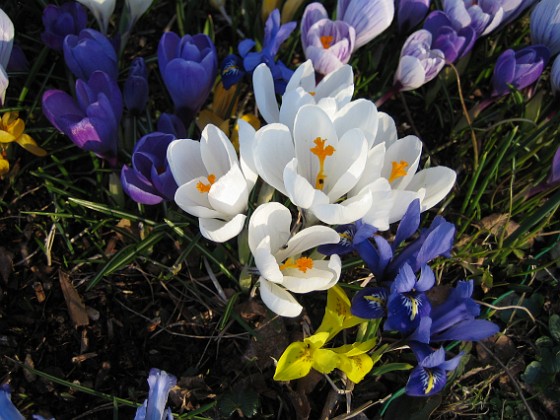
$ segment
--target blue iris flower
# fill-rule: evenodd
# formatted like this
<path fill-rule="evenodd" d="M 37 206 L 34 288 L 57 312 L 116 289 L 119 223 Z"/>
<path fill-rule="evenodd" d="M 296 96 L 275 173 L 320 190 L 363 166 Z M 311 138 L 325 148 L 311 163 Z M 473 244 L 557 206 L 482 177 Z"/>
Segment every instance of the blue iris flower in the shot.
<path fill-rule="evenodd" d="M 171 388 L 176 385 L 177 380 L 175 376 L 168 373 L 162 370 L 151 368 L 148 379 L 149 389 L 148 398 L 144 402 L 137 410 L 134 420 L 161 420 L 165 418 L 167 420 L 172 420 L 172 414 L 170 409 L 165 407 L 168 397 Z"/>

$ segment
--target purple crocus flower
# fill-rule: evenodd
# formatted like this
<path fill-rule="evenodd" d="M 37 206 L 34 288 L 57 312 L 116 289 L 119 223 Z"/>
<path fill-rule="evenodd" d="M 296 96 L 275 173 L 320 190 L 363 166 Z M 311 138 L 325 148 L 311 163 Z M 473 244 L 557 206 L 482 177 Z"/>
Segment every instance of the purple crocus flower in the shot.
<path fill-rule="evenodd" d="M 135 201 L 139 203 L 152 205 L 160 203 L 165 200 L 169 201 L 173 200 L 177 186 L 169 167 L 166 155 L 168 145 L 176 138 L 171 134 L 153 132 L 142 137 L 136 144 L 132 156 L 132 167 L 124 165 L 121 172 L 121 179 L 124 191 Z"/>
<path fill-rule="evenodd" d="M 540 0 L 533 10 L 530 17 L 530 31 L 533 44 L 544 44 L 550 51 L 551 56 L 554 56 L 560 52 L 560 2 L 557 0 Z"/>
<path fill-rule="evenodd" d="M 550 53 L 547 47 L 543 45 L 532 45 L 517 51 L 509 49 L 502 53 L 497 60 L 492 79 L 493 89 L 492 96 L 502 96 L 510 93 L 510 85 L 519 90 L 524 88 L 534 83 L 540 76 L 550 57 Z"/>
<path fill-rule="evenodd" d="M 165 32 L 160 40 L 158 47 L 158 63 L 163 80 L 174 104 L 176 113 L 186 121 L 190 121 L 202 106 L 208 97 L 217 74 L 218 61 L 216 49 L 211 39 L 206 34 L 186 35 L 181 38 L 174 32 Z"/>
<path fill-rule="evenodd" d="M 555 94 L 556 93 L 560 92 L 560 55 L 555 58 L 555 59 L 552 65 L 550 78 L 552 90 Z"/>
<path fill-rule="evenodd" d="M 248 39 L 241 41 L 238 46 L 239 55 L 243 58 L 243 65 L 246 72 L 253 72 L 256 67 L 261 63 L 265 63 L 271 71 L 274 80 L 275 92 L 280 95 L 284 93 L 288 82 L 294 72 L 289 69 L 279 60 L 275 61 L 275 57 L 282 43 L 288 38 L 295 28 L 297 24 L 296 22 L 290 22 L 280 25 L 280 13 L 277 8 L 270 13 L 265 24 L 265 35 L 263 45 L 263 49 L 259 52 L 250 52 L 256 44 L 254 40 Z"/>
<path fill-rule="evenodd" d="M 447 380 L 447 372 L 455 370 L 457 367 L 463 354 L 461 353 L 449 360 L 445 360 L 445 349 L 442 347 L 434 351 L 428 345 L 418 343 L 409 345 L 415 354 L 419 364 L 412 370 L 405 388 L 406 394 L 410 396 L 428 397 L 438 393 L 444 388 Z"/>
<path fill-rule="evenodd" d="M 430 7 L 430 0 L 398 0 L 397 5 L 397 21 L 400 32 L 405 32 L 419 24 L 426 16 Z"/>
<path fill-rule="evenodd" d="M 124 102 L 128 110 L 133 114 L 140 114 L 145 109 L 148 99 L 148 76 L 144 58 L 138 57 L 132 61 L 128 77 L 125 82 L 123 92 Z"/>
<path fill-rule="evenodd" d="M 324 75 L 333 72 L 348 62 L 355 45 L 355 29 L 347 23 L 342 21 L 333 21 L 328 19 L 326 9 L 319 3 L 311 3 L 306 8 L 303 15 L 301 35 L 302 45 L 307 59 L 311 59 L 315 71 Z"/>
<path fill-rule="evenodd" d="M 442 51 L 445 57 L 446 63 L 453 63 L 460 58 L 467 54 L 472 48 L 477 38 L 475 29 L 469 25 L 461 28 L 455 27 L 449 16 L 444 11 L 434 11 L 429 14 L 424 23 L 423 28 L 429 31 L 432 35 L 432 41 L 431 48 Z"/>
<path fill-rule="evenodd" d="M 372 40 L 390 26 L 394 16 L 394 0 L 338 0 L 337 7 L 337 19 L 346 23 L 355 29 L 355 44 L 352 46 L 354 51 Z"/>
<path fill-rule="evenodd" d="M 469 26 L 475 30 L 477 37 L 486 35 L 498 27 L 502 20 L 504 15 L 504 11 L 502 7 L 501 1 L 491 0 L 446 0 L 444 4 L 444 12 L 449 16 L 453 23 L 454 29 L 460 29 Z"/>
<path fill-rule="evenodd" d="M 152 368 L 150 371 L 148 379 L 149 389 L 148 398 L 144 402 L 137 410 L 134 420 L 161 420 L 163 419 L 172 420 L 172 414 L 170 408 L 165 408 L 170 390 L 176 385 L 177 380 L 175 376 L 158 369 Z"/>
<path fill-rule="evenodd" d="M 415 32 L 408 37 L 402 49 L 399 64 L 394 79 L 394 87 L 399 91 L 406 91 L 416 89 L 435 78 L 445 65 L 445 57 L 443 52 L 437 49 L 432 49 L 432 34 L 424 28 Z"/>
<path fill-rule="evenodd" d="M 431 306 L 428 298 L 425 292 L 432 288 L 435 283 L 435 276 L 429 265 L 424 265 L 421 270 L 418 280 L 412 268 L 408 264 L 404 264 L 391 285 L 389 298 L 387 304 L 387 318 L 384 325 L 384 330 L 396 330 L 402 333 L 407 334 L 413 332 L 419 325 L 421 319 L 430 315 Z"/>
<path fill-rule="evenodd" d="M 100 32 L 93 29 L 83 29 L 77 36 L 72 34 L 68 35 L 64 38 L 63 46 L 64 58 L 67 66 L 78 79 L 88 80 L 94 71 L 102 71 L 115 80 L 117 79 L 118 73 L 117 55 L 113 46 L 107 37 Z"/>
<path fill-rule="evenodd" d="M 11 72 L 25 72 L 29 70 L 29 63 L 25 54 L 23 50 L 19 44 L 15 43 L 13 45 L 6 71 Z"/>
<path fill-rule="evenodd" d="M 472 279 L 468 281 L 459 281 L 455 289 L 453 289 L 445 302 L 432 308 L 429 318 L 420 322 L 417 328 L 409 338 L 409 340 L 427 343 L 455 340 L 476 341 L 484 339 L 493 335 L 499 331 L 499 327 L 495 324 L 489 321 L 480 319 L 476 319 L 480 314 L 480 306 L 471 298 L 474 286 Z"/>
<path fill-rule="evenodd" d="M 5 384 L 0 387 L 0 414 L 2 415 L 1 419 L 14 420 L 26 420 L 23 416 L 14 405 L 11 401 L 11 392 L 9 384 Z"/>
<path fill-rule="evenodd" d="M 65 134 L 81 149 L 94 152 L 98 156 L 108 160 L 112 165 L 116 164 L 116 158 L 119 124 L 122 113 L 122 96 L 116 81 L 104 72 L 96 71 L 91 76 L 87 82 L 80 79 L 76 81 L 76 101 L 67 93 L 60 90 L 47 90 L 42 97 L 43 112 L 52 125 Z"/>
<path fill-rule="evenodd" d="M 502 7 L 504 10 L 504 15 L 498 29 L 503 27 L 514 20 L 528 8 L 534 4 L 538 0 L 502 0 Z"/>
<path fill-rule="evenodd" d="M 157 124 L 157 131 L 163 133 L 170 134 L 174 135 L 176 139 L 182 139 L 187 138 L 187 131 L 181 119 L 174 114 L 162 113 L 159 118 Z"/>
<path fill-rule="evenodd" d="M 76 2 L 68 2 L 59 6 L 52 4 L 47 5 L 43 11 L 42 19 L 45 30 L 41 35 L 41 39 L 46 46 L 62 53 L 64 39 L 68 34 L 78 35 L 82 30 L 86 28 L 87 22 L 87 12 L 82 5 Z"/>

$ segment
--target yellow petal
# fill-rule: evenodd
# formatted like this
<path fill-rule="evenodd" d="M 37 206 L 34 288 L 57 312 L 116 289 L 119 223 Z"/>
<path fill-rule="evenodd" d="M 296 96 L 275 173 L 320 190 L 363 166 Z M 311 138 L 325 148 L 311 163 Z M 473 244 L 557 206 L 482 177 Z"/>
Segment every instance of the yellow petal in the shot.
<path fill-rule="evenodd" d="M 329 336 L 328 332 L 318 332 L 313 335 L 304 339 L 304 342 L 310 344 L 313 349 L 316 349 L 322 347 L 328 340 Z"/>
<path fill-rule="evenodd" d="M 3 126 L 5 126 L 5 127 L 9 125 L 19 117 L 19 113 L 17 112 L 7 112 L 3 114 L 2 119 L 1 121 Z"/>
<path fill-rule="evenodd" d="M 226 90 L 221 81 L 216 84 L 214 91 L 214 96 L 212 105 L 212 109 L 214 113 L 223 119 L 229 119 L 232 115 L 236 115 L 237 106 L 238 102 L 238 98 L 236 95 L 237 87 L 231 88 Z"/>
<path fill-rule="evenodd" d="M 313 368 L 319 372 L 327 374 L 331 372 L 339 365 L 340 361 L 340 355 L 328 349 L 318 349 L 313 352 Z"/>
<path fill-rule="evenodd" d="M 3 130 L 0 130 L 0 143 L 10 143 L 12 142 L 17 138 L 8 132 Z"/>
<path fill-rule="evenodd" d="M 17 138 L 23 134 L 25 129 L 25 124 L 22 119 L 17 118 L 9 123 L 6 127 L 7 130 Z"/>
<path fill-rule="evenodd" d="M 366 321 L 351 314 L 350 309 L 350 301 L 342 288 L 338 285 L 328 289 L 327 300 L 327 304 L 322 322 L 316 332 L 326 331 L 329 332 L 329 339 L 333 337 L 343 329 L 351 327 Z"/>
<path fill-rule="evenodd" d="M 338 367 L 342 371 L 344 372 L 351 381 L 355 383 L 359 383 L 364 378 L 366 374 L 370 372 L 373 367 L 374 362 L 370 356 L 366 354 L 362 354 L 355 356 L 351 357 L 347 357 L 343 355 L 340 355 L 341 362 Z"/>
<path fill-rule="evenodd" d="M 337 348 L 333 348 L 332 350 L 337 353 L 344 354 L 348 357 L 351 357 L 365 353 L 372 349 L 375 345 L 377 341 L 377 338 L 373 338 L 363 342 L 358 342 L 342 346 Z"/>
<path fill-rule="evenodd" d="M 0 176 L 2 176 L 8 173 L 10 168 L 9 163 L 7 160 L 0 156 Z"/>
<path fill-rule="evenodd" d="M 33 154 L 40 157 L 46 156 L 47 152 L 43 149 L 39 147 L 33 138 L 26 134 L 23 134 L 15 141 L 23 148 Z"/>
<path fill-rule="evenodd" d="M 286 381 L 305 377 L 311 370 L 313 363 L 313 350 L 310 343 L 294 342 L 288 346 L 278 361 L 273 379 L 277 381 Z"/>
<path fill-rule="evenodd" d="M 288 22 L 291 21 L 296 11 L 299 9 L 303 2 L 303 0 L 287 0 L 284 4 L 282 9 L 281 18 L 281 23 L 283 24 Z"/>
<path fill-rule="evenodd" d="M 224 123 L 224 120 L 214 113 L 207 109 L 203 109 L 205 110 L 200 111 L 196 119 L 196 123 L 198 127 L 201 131 L 209 124 L 215 125 L 219 127 Z"/>

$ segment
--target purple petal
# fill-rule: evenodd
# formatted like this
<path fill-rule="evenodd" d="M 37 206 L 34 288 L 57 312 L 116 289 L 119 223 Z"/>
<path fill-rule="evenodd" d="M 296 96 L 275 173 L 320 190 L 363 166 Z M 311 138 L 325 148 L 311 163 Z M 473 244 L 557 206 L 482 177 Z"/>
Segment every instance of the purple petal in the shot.
<path fill-rule="evenodd" d="M 121 180 L 124 192 L 128 195 L 135 201 L 143 204 L 152 205 L 161 203 L 163 199 L 153 186 L 143 177 L 126 165 L 124 165 L 121 172 Z"/>
<path fill-rule="evenodd" d="M 431 341 L 435 342 L 455 340 L 466 341 L 478 341 L 492 336 L 500 331 L 499 326 L 487 320 L 475 319 L 460 321 L 441 333 L 435 334 L 431 337 Z"/>
<path fill-rule="evenodd" d="M 415 233 L 419 226 L 420 222 L 420 200 L 415 198 L 409 205 L 405 213 L 398 226 L 395 238 L 393 242 L 392 249 L 395 250 L 401 243 L 403 241 L 411 237 Z"/>

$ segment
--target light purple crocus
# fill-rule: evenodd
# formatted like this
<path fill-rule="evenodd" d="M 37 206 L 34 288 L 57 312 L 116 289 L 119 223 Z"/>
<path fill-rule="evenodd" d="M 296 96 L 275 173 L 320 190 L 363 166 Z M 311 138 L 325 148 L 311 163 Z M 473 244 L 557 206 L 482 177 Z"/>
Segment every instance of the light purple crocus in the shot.
<path fill-rule="evenodd" d="M 151 368 L 148 379 L 149 389 L 148 397 L 144 402 L 137 410 L 134 420 L 172 420 L 173 418 L 170 408 L 165 408 L 170 390 L 175 386 L 177 381 L 176 377 L 162 370 Z"/>
<path fill-rule="evenodd" d="M 523 13 L 524 11 L 534 4 L 538 0 L 502 0 L 502 7 L 504 10 L 504 15 L 502 21 L 499 26 L 499 28 L 502 28 L 509 23 L 510 23 Z"/>
<path fill-rule="evenodd" d="M 492 78 L 493 89 L 492 96 L 503 96 L 510 92 L 510 85 L 519 90 L 524 88 L 534 83 L 540 76 L 549 59 L 550 55 L 549 49 L 543 45 L 532 45 L 517 51 L 510 49 L 505 51 L 498 57 Z"/>
<path fill-rule="evenodd" d="M 449 16 L 445 12 L 437 10 L 430 13 L 424 23 L 423 28 L 429 31 L 432 35 L 432 41 L 431 48 L 440 50 L 444 53 L 446 63 L 453 63 L 468 53 L 472 48 L 477 38 L 475 29 L 471 26 L 459 27 L 455 27 Z"/>
<path fill-rule="evenodd" d="M 438 49 L 432 49 L 432 34 L 426 30 L 422 29 L 415 32 L 408 37 L 402 49 L 399 64 L 394 79 L 394 85 L 396 90 L 401 91 L 407 91 L 416 89 L 435 78 L 445 65 L 445 57 L 443 52 Z"/>
<path fill-rule="evenodd" d="M 137 57 L 132 61 L 128 77 L 125 81 L 124 86 L 123 93 L 124 103 L 131 114 L 140 114 L 145 109 L 148 99 L 148 75 L 144 59 L 141 57 Z"/>
<path fill-rule="evenodd" d="M 59 6 L 52 4 L 47 5 L 43 11 L 42 19 L 45 30 L 41 33 L 41 39 L 46 46 L 62 53 L 64 39 L 68 34 L 78 35 L 80 31 L 86 28 L 87 22 L 87 11 L 82 5 L 76 2 L 68 2 Z"/>
<path fill-rule="evenodd" d="M 430 0 L 397 0 L 397 23 L 400 32 L 405 32 L 422 22 L 427 14 L 430 7 Z"/>
<path fill-rule="evenodd" d="M 77 36 L 72 34 L 68 35 L 64 38 L 63 46 L 64 58 L 67 66 L 78 79 L 88 80 L 94 71 L 103 71 L 110 77 L 116 80 L 118 75 L 118 70 L 117 55 L 113 46 L 107 37 L 100 32 L 93 29 L 84 29 Z"/>
<path fill-rule="evenodd" d="M 337 7 L 337 20 L 345 22 L 355 29 L 355 37 L 354 51 L 372 40 L 388 28 L 393 20 L 394 14 L 394 0 L 338 0 Z"/>
<path fill-rule="evenodd" d="M 206 34 L 186 35 L 181 38 L 174 32 L 165 32 L 161 38 L 158 47 L 158 63 L 163 80 L 174 104 L 176 114 L 186 121 L 190 121 L 206 101 L 211 90 L 217 74 L 218 65 L 216 49 L 211 39 Z"/>
<path fill-rule="evenodd" d="M 470 26 L 476 31 L 477 38 L 488 34 L 498 27 L 502 20 L 504 15 L 504 11 L 502 7 L 501 1 L 493 0 L 445 0 L 444 7 L 444 12 L 449 16 L 453 23 L 453 27 L 457 30 Z"/>
<path fill-rule="evenodd" d="M 324 75 L 333 72 L 348 62 L 354 48 L 355 40 L 355 31 L 353 27 L 342 21 L 333 21 L 328 19 L 326 9 L 319 3 L 311 3 L 305 9 L 302 20 L 302 27 L 301 34 L 302 44 L 306 58 L 311 60 L 315 71 Z"/>
<path fill-rule="evenodd" d="M 440 392 L 444 388 L 447 381 L 447 372 L 455 370 L 457 367 L 463 354 L 461 353 L 449 360 L 445 360 L 445 349 L 441 347 L 434 351 L 430 346 L 419 343 L 415 343 L 410 345 L 418 361 L 418 366 L 412 370 L 405 388 L 406 394 L 410 396 L 425 397 L 429 397 Z"/>
<path fill-rule="evenodd" d="M 124 165 L 121 172 L 121 178 L 123 189 L 133 200 L 139 203 L 151 205 L 160 203 L 165 200 L 169 201 L 173 200 L 177 185 L 170 170 L 166 155 L 168 145 L 176 138 L 171 134 L 153 132 L 142 137 L 136 144 L 132 156 L 132 167 Z"/>
<path fill-rule="evenodd" d="M 76 101 L 67 93 L 60 90 L 47 90 L 42 97 L 43 112 L 52 125 L 65 134 L 81 149 L 94 152 L 98 156 L 107 160 L 112 164 L 116 165 L 116 159 L 119 125 L 122 112 L 122 96 L 116 81 L 104 72 L 96 71 L 91 76 L 87 82 L 80 79 L 76 80 Z"/>
<path fill-rule="evenodd" d="M 530 31 L 533 44 L 542 44 L 547 46 L 552 56 L 560 53 L 560 2 L 557 0 L 540 0 L 533 10 L 530 17 Z"/>
<path fill-rule="evenodd" d="M 555 94 L 556 93 L 560 92 L 560 55 L 555 58 L 555 59 L 552 65 L 550 78 L 552 90 Z"/>

